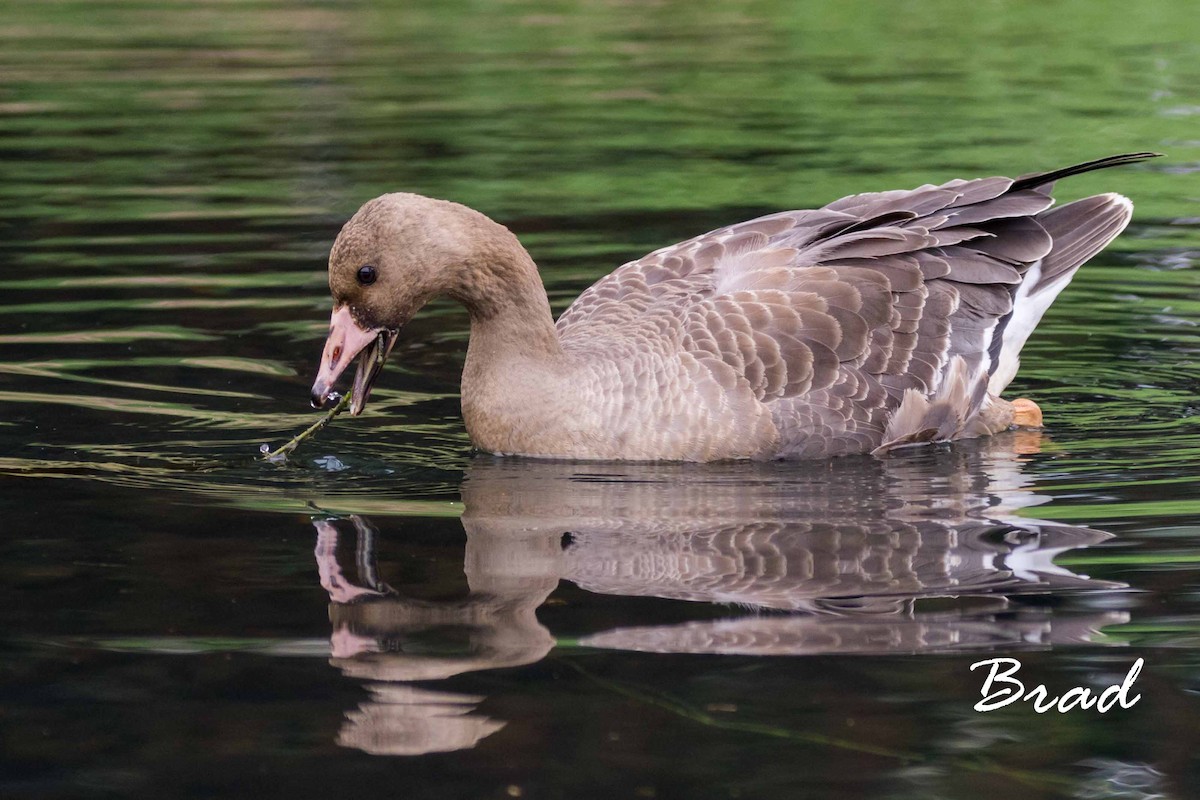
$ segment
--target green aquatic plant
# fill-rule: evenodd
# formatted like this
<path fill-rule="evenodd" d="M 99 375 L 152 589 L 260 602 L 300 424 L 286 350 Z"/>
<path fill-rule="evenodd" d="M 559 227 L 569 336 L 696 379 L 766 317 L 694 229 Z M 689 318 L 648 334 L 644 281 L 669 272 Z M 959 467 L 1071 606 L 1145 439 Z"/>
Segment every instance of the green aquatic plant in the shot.
<path fill-rule="evenodd" d="M 263 444 L 260 449 L 262 460 L 275 463 L 282 463 L 304 441 L 314 436 L 323 429 L 350 404 L 352 397 L 352 392 L 348 392 L 338 399 L 334 406 L 329 409 L 323 417 L 280 447 L 274 450 L 270 449 L 269 445 Z"/>

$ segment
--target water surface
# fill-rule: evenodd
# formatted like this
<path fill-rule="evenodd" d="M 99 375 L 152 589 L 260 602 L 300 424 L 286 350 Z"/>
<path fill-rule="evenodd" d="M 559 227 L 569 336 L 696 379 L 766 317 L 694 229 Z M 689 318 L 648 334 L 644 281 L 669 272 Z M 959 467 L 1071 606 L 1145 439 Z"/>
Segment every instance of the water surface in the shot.
<path fill-rule="evenodd" d="M 0 503 L 6 523 L 0 546 L 0 794 L 16 797 L 166 796 L 653 797 L 1185 797 L 1195 783 L 1200 709 L 1200 429 L 1197 424 L 1200 216 L 1200 25 L 1189 2 L 1089 3 L 720 4 L 151 2 L 49 2 L 0 8 Z M 460 308 L 438 302 L 406 329 L 363 417 L 340 420 L 283 466 L 255 461 L 260 443 L 280 443 L 314 419 L 306 398 L 329 316 L 323 264 L 340 223 L 365 199 L 396 188 L 460 200 L 511 226 L 538 260 L 556 310 L 612 267 L 664 244 L 758 213 L 820 205 L 846 193 L 1045 168 L 1111 153 L 1151 149 L 1166 159 L 1063 182 L 1063 199 L 1111 189 L 1131 196 L 1138 210 L 1128 233 L 1080 273 L 1028 344 L 1014 390 L 1043 404 L 1048 431 L 895 456 L 809 464 L 624 466 L 506 461 L 471 454 L 456 397 L 468 326 Z M 1038 716 L 1025 706 L 979 715 L 977 659 L 1016 655 L 1031 682 L 1105 687 L 1145 658 L 1134 709 Z"/>

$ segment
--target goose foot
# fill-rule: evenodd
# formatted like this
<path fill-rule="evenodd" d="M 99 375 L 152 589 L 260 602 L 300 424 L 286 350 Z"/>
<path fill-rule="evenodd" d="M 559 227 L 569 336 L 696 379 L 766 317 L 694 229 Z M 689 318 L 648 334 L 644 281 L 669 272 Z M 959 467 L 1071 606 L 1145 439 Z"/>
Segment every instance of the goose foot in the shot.
<path fill-rule="evenodd" d="M 1038 428 L 1043 427 L 1043 418 L 1042 411 L 1036 403 L 1026 398 L 1018 398 L 1012 401 L 1013 414 L 1013 425 L 1024 428 Z"/>

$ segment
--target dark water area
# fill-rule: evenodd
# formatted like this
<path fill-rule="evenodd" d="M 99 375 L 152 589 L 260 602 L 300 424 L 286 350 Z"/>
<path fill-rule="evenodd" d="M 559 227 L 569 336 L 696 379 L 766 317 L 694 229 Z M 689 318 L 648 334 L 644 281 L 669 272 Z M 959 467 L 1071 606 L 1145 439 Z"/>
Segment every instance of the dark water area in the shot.
<path fill-rule="evenodd" d="M 1190 2 L 1021 4 L 627 3 L 56 2 L 0 5 L 0 744 L 0 797 L 498 797 L 1148 798 L 1193 796 L 1200 743 L 1200 277 L 1200 20 Z M 509 225 L 539 262 L 555 310 L 620 263 L 660 246 L 757 213 L 818 206 L 845 194 L 990 174 L 1016 174 L 1128 150 L 1166 153 L 1165 159 L 1064 181 L 1062 199 L 1118 190 L 1137 205 L 1129 231 L 1077 275 L 1029 342 L 1013 391 L 1042 405 L 1048 429 L 892 456 L 809 463 L 637 466 L 504 460 L 472 453 L 457 406 L 468 321 L 458 306 L 436 302 L 407 327 L 361 418 L 341 418 L 283 465 L 256 461 L 261 443 L 279 444 L 316 419 L 306 402 L 329 317 L 324 259 L 340 225 L 363 201 L 388 190 L 414 191 L 464 202 Z M 1144 658 L 1134 707 L 1037 715 L 1026 703 L 980 714 L 981 658 L 1018 657 L 1029 685 L 1108 687 Z"/>

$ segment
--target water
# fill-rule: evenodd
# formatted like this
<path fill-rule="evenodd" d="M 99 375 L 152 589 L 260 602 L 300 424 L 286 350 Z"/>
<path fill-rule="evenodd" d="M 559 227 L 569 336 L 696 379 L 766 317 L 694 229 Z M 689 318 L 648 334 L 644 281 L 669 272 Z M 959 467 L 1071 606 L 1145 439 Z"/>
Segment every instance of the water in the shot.
<path fill-rule="evenodd" d="M 290 3 L 46 2 L 0 7 L 0 500 L 6 534 L 0 541 L 0 794 L 8 797 L 396 795 L 410 797 L 1185 797 L 1196 780 L 1200 646 L 1200 428 L 1196 420 L 1200 139 L 1200 25 L 1190 3 L 951 4 L 619 3 Z M 467 333 L 464 313 L 448 303 L 426 309 L 404 333 L 363 418 L 339 420 L 285 466 L 255 461 L 260 443 L 279 444 L 314 419 L 306 398 L 328 317 L 323 260 L 340 223 L 366 198 L 399 188 L 460 200 L 510 225 L 540 262 L 556 309 L 621 261 L 721 224 L 782 208 L 812 207 L 851 192 L 1034 169 L 1149 148 L 1167 159 L 1064 182 L 1062 197 L 1121 190 L 1138 204 L 1131 230 L 1076 278 L 1028 345 L 1016 388 L 1046 409 L 1049 431 L 891 457 L 813 464 L 638 467 L 507 462 L 472 455 L 457 412 L 457 383 Z M 1107 686 L 1145 658 L 1133 709 L 1038 716 L 1025 706 L 979 715 L 979 658 L 1018 655 L 1030 684 Z"/>

